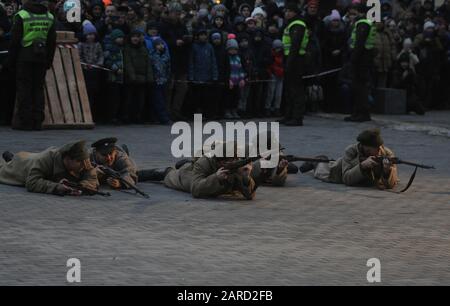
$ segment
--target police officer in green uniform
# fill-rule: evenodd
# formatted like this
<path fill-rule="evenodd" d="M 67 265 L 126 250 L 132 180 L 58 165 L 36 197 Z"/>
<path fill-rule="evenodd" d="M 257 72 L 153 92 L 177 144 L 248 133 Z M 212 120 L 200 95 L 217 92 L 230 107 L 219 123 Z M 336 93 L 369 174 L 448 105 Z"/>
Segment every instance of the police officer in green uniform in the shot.
<path fill-rule="evenodd" d="M 280 122 L 290 126 L 303 126 L 303 117 L 306 110 L 306 100 L 304 88 L 304 83 L 302 78 L 305 68 L 305 57 L 309 39 L 309 34 L 305 22 L 299 19 L 299 9 L 296 3 L 288 3 L 285 8 L 285 16 L 287 24 L 282 37 L 282 41 L 284 46 L 285 64 L 285 86 L 287 95 L 286 98 L 286 107 L 284 119 Z"/>
<path fill-rule="evenodd" d="M 372 69 L 374 56 L 374 45 L 376 32 L 376 28 L 371 20 L 366 19 L 366 7 L 361 4 L 356 4 L 350 9 L 356 11 L 358 16 L 352 30 L 351 39 L 351 65 L 353 96 L 353 112 L 351 116 L 345 118 L 346 121 L 358 122 L 371 121 L 368 102 L 370 75 Z"/>
<path fill-rule="evenodd" d="M 14 16 L 14 23 L 11 31 L 12 39 L 9 52 L 8 62 L 9 68 L 15 69 L 16 75 L 16 107 L 17 111 L 13 123 L 13 128 L 23 130 L 40 130 L 45 116 L 44 112 L 45 108 L 44 89 L 46 70 L 50 68 L 52 64 L 56 45 L 56 35 L 54 17 L 41 2 L 43 0 L 24 0 L 22 9 Z"/>

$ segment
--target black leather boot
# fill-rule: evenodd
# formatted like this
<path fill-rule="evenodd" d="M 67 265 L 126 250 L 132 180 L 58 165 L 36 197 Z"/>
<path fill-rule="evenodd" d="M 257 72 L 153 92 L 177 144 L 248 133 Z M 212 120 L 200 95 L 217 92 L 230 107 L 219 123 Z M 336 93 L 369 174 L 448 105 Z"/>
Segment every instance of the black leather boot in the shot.
<path fill-rule="evenodd" d="M 14 156 L 14 154 L 8 151 L 4 151 L 6 152 L 3 152 L 2 156 L 5 161 L 8 162 L 12 160 Z"/>

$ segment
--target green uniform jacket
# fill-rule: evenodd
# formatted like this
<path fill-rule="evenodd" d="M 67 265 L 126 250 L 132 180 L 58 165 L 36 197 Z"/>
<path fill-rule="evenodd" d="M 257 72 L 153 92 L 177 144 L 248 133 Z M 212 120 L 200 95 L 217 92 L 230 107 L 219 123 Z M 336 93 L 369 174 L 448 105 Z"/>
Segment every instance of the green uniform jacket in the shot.
<path fill-rule="evenodd" d="M 138 179 L 137 174 L 137 167 L 135 163 L 120 147 L 116 146 L 117 153 L 116 160 L 110 168 L 119 173 L 122 179 L 132 185 L 136 184 Z M 97 175 L 100 183 L 106 183 L 106 178 L 100 170 L 98 170 Z M 100 164 L 95 157 L 95 149 L 93 149 L 90 154 L 90 160 L 95 164 Z"/>
<path fill-rule="evenodd" d="M 65 178 L 72 182 L 76 182 L 87 188 L 94 189 L 98 189 L 98 182 L 95 168 L 84 172 L 78 177 L 73 176 L 65 169 L 62 157 L 62 153 L 66 147 L 56 148 L 53 147 L 39 153 L 20 152 L 14 155 L 14 159 L 7 163 L 0 163 L 0 183 L 4 184 L 27 187 L 27 191 L 39 193 L 53 193 L 60 180 Z"/>
<path fill-rule="evenodd" d="M 191 191 L 191 186 L 193 174 L 193 170 L 194 164 L 193 162 L 189 162 L 185 164 L 179 169 L 172 169 L 165 177 L 164 181 L 164 185 L 169 188 L 190 193 Z"/>
<path fill-rule="evenodd" d="M 345 152 L 343 157 L 332 163 L 330 170 L 329 181 L 335 183 L 343 183 L 349 186 L 364 185 L 370 185 L 379 187 L 381 189 L 391 189 L 399 182 L 397 171 L 397 167 L 394 165 L 389 177 L 384 178 L 380 170 L 375 169 L 371 171 L 363 171 L 360 167 L 360 163 L 365 159 L 359 149 L 359 144 L 353 144 L 346 148 Z M 394 153 L 389 149 L 383 146 L 381 150 L 381 155 L 389 157 L 394 157 Z"/>
<path fill-rule="evenodd" d="M 263 185 L 278 186 L 284 186 L 288 175 L 286 166 L 278 175 L 277 173 L 277 168 L 263 169 L 262 170 L 260 161 L 253 162 L 253 167 L 251 172 L 251 176 L 255 182 L 257 186 Z"/>

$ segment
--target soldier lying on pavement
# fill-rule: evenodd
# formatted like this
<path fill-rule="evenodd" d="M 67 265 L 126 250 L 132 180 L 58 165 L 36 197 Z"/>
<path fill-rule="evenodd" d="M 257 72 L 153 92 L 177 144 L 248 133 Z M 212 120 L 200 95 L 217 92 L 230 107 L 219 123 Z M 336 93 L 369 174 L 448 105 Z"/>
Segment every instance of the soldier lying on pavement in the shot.
<path fill-rule="evenodd" d="M 284 186 L 287 178 L 288 173 L 297 173 L 298 169 L 295 164 L 290 163 L 286 160 L 281 157 L 282 153 L 280 150 L 280 157 L 279 162 L 277 167 L 273 168 L 261 168 L 261 161 L 259 160 L 253 163 L 251 175 L 257 186 L 265 185 L 272 186 Z M 267 131 L 267 142 L 268 150 L 271 151 L 271 143 L 272 137 L 276 137 L 273 132 Z M 259 151 L 259 141 L 260 135 L 258 135 L 252 140 L 252 145 L 256 147 L 258 154 L 264 153 Z M 281 148 L 281 145 L 278 146 Z"/>
<path fill-rule="evenodd" d="M 398 184 L 399 180 L 397 172 L 397 167 L 391 163 L 388 159 L 384 159 L 382 164 L 376 161 L 376 157 L 380 156 L 389 157 L 394 157 L 394 153 L 389 149 L 383 145 L 383 140 L 378 129 L 371 129 L 361 132 L 357 138 L 358 143 L 349 146 L 346 149 L 343 157 L 335 161 L 327 163 L 312 163 L 306 162 L 299 168 L 302 173 L 314 170 L 314 177 L 323 181 L 334 183 L 342 183 L 351 186 L 363 185 L 364 186 L 375 186 L 381 189 L 392 189 Z M 326 158 L 324 156 L 319 157 Z"/>
<path fill-rule="evenodd" d="M 135 185 L 138 180 L 136 164 L 129 156 L 128 152 L 125 151 L 126 146 L 122 148 L 116 145 L 117 138 L 112 137 L 101 139 L 91 145 L 92 149 L 90 153 L 90 159 L 92 163 L 96 167 L 98 179 L 101 184 L 107 183 L 111 187 L 115 189 L 128 189 L 128 186 L 124 186 L 118 179 L 107 177 L 101 169 L 101 166 L 106 166 L 119 173 L 121 178 L 131 186 Z"/>
<path fill-rule="evenodd" d="M 59 148 L 51 147 L 40 153 L 20 152 L 14 155 L 7 151 L 3 153 L 3 158 L 6 163 L 0 162 L 0 183 L 5 184 L 26 187 L 28 191 L 32 192 L 62 195 L 82 195 L 81 190 L 64 185 L 69 182 L 75 183 L 83 188 L 91 190 L 97 190 L 99 185 L 96 173 L 89 160 L 89 153 L 85 145 L 85 141 L 78 141 L 78 142 L 67 144 Z"/>
<path fill-rule="evenodd" d="M 160 171 L 160 175 L 166 187 L 186 192 L 190 192 L 194 198 L 206 198 L 217 197 L 223 195 L 230 195 L 234 197 L 239 197 L 244 196 L 248 201 L 255 197 L 256 185 L 250 174 L 253 166 L 250 164 L 240 168 L 236 171 L 230 171 L 223 168 L 229 162 L 237 161 L 237 157 L 217 157 L 212 150 L 199 158 L 191 161 L 186 160 L 178 169 L 170 168 Z M 227 144 L 218 144 L 217 153 L 221 149 L 225 156 Z M 159 171 L 155 169 L 142 170 L 142 172 L 148 171 L 154 173 Z M 235 156 L 237 156 L 237 149 L 235 145 Z"/>

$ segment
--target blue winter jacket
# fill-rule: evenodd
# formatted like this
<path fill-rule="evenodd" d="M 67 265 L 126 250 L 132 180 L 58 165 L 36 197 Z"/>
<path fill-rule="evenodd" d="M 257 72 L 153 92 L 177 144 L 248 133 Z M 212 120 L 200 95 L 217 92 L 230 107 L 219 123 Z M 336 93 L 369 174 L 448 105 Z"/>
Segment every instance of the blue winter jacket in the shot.
<path fill-rule="evenodd" d="M 196 42 L 192 46 L 189 63 L 188 79 L 192 81 L 205 82 L 212 81 L 216 81 L 218 78 L 218 72 L 214 49 L 210 43 L 205 43 Z"/>

